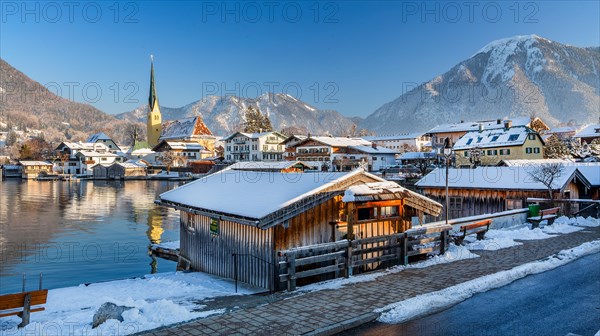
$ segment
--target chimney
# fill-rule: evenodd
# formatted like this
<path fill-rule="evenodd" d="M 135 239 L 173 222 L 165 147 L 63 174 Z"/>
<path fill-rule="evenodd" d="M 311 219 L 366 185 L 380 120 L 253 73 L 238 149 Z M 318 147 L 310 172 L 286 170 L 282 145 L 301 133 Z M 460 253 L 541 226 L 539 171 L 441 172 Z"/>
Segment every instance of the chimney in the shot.
<path fill-rule="evenodd" d="M 511 128 L 512 126 L 512 120 L 505 120 L 504 123 L 504 129 L 507 130 Z"/>
<path fill-rule="evenodd" d="M 371 142 L 373 143 L 371 144 L 373 149 L 377 149 L 377 144 L 375 142 Z"/>
<path fill-rule="evenodd" d="M 497 125 L 500 125 L 502 121 L 501 119 L 497 119 Z"/>
<path fill-rule="evenodd" d="M 479 131 L 480 132 L 484 131 L 485 129 L 484 125 L 483 123 L 479 123 L 478 125 Z"/>

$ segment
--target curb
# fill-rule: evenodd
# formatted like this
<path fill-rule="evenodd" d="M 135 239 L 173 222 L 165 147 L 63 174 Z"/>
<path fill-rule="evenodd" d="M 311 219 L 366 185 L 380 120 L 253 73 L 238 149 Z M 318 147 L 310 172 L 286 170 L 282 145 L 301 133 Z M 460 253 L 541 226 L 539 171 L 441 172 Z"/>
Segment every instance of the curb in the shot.
<path fill-rule="evenodd" d="M 345 331 L 376 320 L 380 315 L 380 313 L 371 312 L 346 320 L 325 327 L 319 328 L 307 333 L 301 335 L 308 336 L 329 336 Z"/>

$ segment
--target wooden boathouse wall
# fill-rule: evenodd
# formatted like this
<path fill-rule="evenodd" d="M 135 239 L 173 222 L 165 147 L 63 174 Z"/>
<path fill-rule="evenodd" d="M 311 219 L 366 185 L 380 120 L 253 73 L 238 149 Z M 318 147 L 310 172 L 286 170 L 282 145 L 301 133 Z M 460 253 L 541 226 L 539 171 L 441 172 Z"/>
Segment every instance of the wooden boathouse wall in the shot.
<path fill-rule="evenodd" d="M 218 234 L 212 234 L 210 228 L 213 218 L 206 216 L 181 212 L 180 239 L 180 252 L 183 257 L 189 260 L 191 269 L 233 279 L 236 275 L 235 267 L 237 263 L 237 277 L 239 281 L 267 289 L 273 289 L 273 274 L 275 270 L 273 243 L 273 229 L 264 230 L 251 226 L 225 220 L 219 220 L 218 229 Z M 238 261 L 234 260 L 234 252 Z"/>

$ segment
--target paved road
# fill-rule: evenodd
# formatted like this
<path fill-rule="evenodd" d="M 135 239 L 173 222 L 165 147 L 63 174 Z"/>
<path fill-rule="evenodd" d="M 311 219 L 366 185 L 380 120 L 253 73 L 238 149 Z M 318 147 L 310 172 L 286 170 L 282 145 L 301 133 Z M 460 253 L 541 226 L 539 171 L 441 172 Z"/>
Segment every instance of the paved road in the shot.
<path fill-rule="evenodd" d="M 401 324 L 393 325 L 377 323 L 367 325 L 347 332 L 341 335 L 410 335 L 414 336 L 461 335 L 491 336 L 500 335 L 557 335 L 564 336 L 570 333 L 585 336 L 594 336 L 600 329 L 600 253 L 596 253 L 547 272 L 526 277 L 507 286 L 479 294 L 447 310 L 416 320 Z"/>

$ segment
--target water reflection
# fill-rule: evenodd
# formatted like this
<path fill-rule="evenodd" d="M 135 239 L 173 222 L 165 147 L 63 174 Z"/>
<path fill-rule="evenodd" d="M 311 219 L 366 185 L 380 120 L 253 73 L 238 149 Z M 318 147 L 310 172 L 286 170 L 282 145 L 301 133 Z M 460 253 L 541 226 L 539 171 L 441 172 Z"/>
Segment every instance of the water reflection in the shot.
<path fill-rule="evenodd" d="M 147 244 L 178 239 L 178 211 L 158 206 L 153 203 L 158 194 L 174 188 L 179 183 L 163 181 L 85 181 L 77 182 L 4 180 L 0 185 L 0 293 L 19 291 L 21 287 L 21 273 L 35 278 L 40 272 L 44 273 L 44 287 L 51 288 L 137 276 L 158 271 L 173 271 L 176 263 L 164 260 L 153 261 L 148 255 Z"/>

